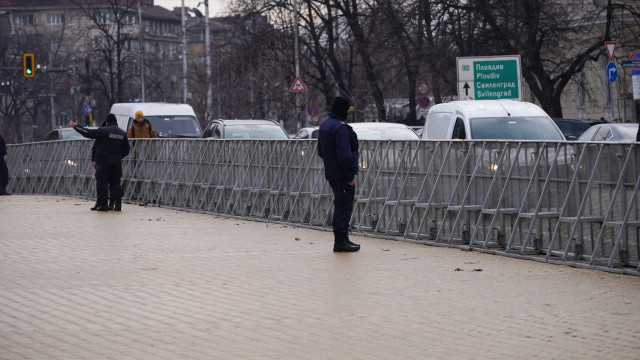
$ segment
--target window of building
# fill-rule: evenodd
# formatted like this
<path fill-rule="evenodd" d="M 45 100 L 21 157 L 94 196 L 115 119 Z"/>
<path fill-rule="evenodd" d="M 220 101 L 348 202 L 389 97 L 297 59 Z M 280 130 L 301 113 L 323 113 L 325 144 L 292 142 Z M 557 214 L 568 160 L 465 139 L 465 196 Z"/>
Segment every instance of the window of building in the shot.
<path fill-rule="evenodd" d="M 127 49 L 132 51 L 139 50 L 139 44 L 138 40 L 128 40 L 127 43 Z"/>
<path fill-rule="evenodd" d="M 111 15 L 109 11 L 104 10 L 100 10 L 95 13 L 95 17 L 97 25 L 98 24 L 110 24 L 111 22 Z"/>
<path fill-rule="evenodd" d="M 47 14 L 47 24 L 50 25 L 60 25 L 64 23 L 64 21 L 63 14 Z"/>
<path fill-rule="evenodd" d="M 202 40 L 202 33 L 200 30 L 190 31 L 190 42 L 201 42 Z"/>
<path fill-rule="evenodd" d="M 34 25 L 34 17 L 31 13 L 26 15 L 17 15 L 16 18 L 16 25 L 19 26 L 25 26 Z"/>
<path fill-rule="evenodd" d="M 136 16 L 132 14 L 127 14 L 129 15 L 125 15 L 123 19 L 123 24 L 128 25 L 133 25 L 137 23 L 137 16 Z"/>
<path fill-rule="evenodd" d="M 95 35 L 93 38 L 93 48 L 96 49 L 101 49 L 106 48 L 108 44 L 106 36 L 102 35 Z"/>

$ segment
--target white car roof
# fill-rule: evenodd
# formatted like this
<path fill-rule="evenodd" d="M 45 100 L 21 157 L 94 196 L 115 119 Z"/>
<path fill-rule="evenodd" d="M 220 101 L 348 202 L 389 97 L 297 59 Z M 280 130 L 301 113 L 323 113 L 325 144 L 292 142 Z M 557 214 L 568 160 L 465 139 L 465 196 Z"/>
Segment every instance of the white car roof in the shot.
<path fill-rule="evenodd" d="M 534 104 L 526 102 L 522 102 L 510 100 L 466 100 L 462 101 L 455 101 L 434 105 L 429 112 L 461 112 L 466 118 L 477 117 L 493 117 L 516 116 L 540 116 L 549 117 L 541 108 Z"/>
<path fill-rule="evenodd" d="M 193 109 L 190 105 L 186 104 L 164 103 L 154 103 L 150 102 L 148 103 L 117 103 L 112 105 L 111 112 L 115 114 L 133 114 L 138 110 L 142 111 L 145 116 L 168 115 L 191 115 L 195 116 Z"/>
<path fill-rule="evenodd" d="M 357 123 L 350 123 L 348 124 L 354 128 L 408 128 L 406 125 L 397 123 L 379 122 L 361 122 Z"/>
<path fill-rule="evenodd" d="M 218 121 L 222 121 L 225 125 L 229 126 L 240 125 L 261 125 L 259 124 L 266 125 L 274 125 L 278 126 L 280 125 L 274 122 L 274 121 L 263 119 L 228 119 L 230 120 L 224 119 L 217 119 Z M 215 121 L 217 120 L 212 120 Z"/>

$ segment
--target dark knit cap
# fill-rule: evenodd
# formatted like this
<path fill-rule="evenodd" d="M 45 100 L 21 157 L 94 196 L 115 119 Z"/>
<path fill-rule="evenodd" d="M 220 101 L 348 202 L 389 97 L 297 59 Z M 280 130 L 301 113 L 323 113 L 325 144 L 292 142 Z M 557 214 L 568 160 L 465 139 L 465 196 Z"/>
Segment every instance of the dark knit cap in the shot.
<path fill-rule="evenodd" d="M 346 119 L 348 115 L 348 111 L 351 105 L 349 99 L 345 97 L 341 96 L 337 96 L 334 100 L 332 105 L 331 108 L 331 112 L 342 119 Z"/>
<path fill-rule="evenodd" d="M 117 119 L 115 115 L 111 113 L 110 113 L 106 116 L 105 121 L 105 123 L 108 125 L 113 124 L 117 124 Z"/>

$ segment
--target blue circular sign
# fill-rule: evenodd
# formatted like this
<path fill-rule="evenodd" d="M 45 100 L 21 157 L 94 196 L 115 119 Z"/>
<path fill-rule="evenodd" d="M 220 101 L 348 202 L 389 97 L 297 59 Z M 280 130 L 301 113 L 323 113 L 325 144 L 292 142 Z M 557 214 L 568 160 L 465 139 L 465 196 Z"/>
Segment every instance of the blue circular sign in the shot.
<path fill-rule="evenodd" d="M 91 105 L 87 105 L 84 107 L 84 111 L 89 114 L 93 112 L 93 107 Z"/>
<path fill-rule="evenodd" d="M 418 103 L 421 108 L 428 108 L 430 105 L 430 98 L 426 96 L 425 96 L 418 99 Z"/>
<path fill-rule="evenodd" d="M 618 71 L 617 67 L 614 62 L 609 62 L 607 66 L 606 73 L 608 80 L 612 83 L 616 81 L 618 75 Z"/>
<path fill-rule="evenodd" d="M 315 104 L 310 104 L 307 109 L 307 113 L 311 116 L 317 116 L 319 112 L 319 107 Z"/>

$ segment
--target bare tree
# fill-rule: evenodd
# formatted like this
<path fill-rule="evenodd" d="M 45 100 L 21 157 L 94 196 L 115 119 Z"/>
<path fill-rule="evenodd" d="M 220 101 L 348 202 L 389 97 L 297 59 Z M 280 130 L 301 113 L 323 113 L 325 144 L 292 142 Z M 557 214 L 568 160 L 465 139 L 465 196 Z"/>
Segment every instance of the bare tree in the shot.
<path fill-rule="evenodd" d="M 70 36 L 68 22 L 63 21 L 55 26 L 41 27 L 35 24 L 27 31 L 20 27 L 1 35 L 0 52 L 4 55 L 0 56 L 0 80 L 2 84 L 0 88 L 0 113 L 2 121 L 0 125 L 8 141 L 20 142 L 39 139 L 53 126 L 57 126 L 59 120 L 73 116 L 63 110 L 73 107 L 73 100 L 70 95 L 71 80 L 68 73 L 68 67 L 72 54 L 70 46 L 74 41 Z M 37 67 L 34 78 L 25 78 L 22 73 L 22 57 L 25 52 L 34 53 Z"/>
<path fill-rule="evenodd" d="M 72 0 L 90 21 L 90 25 L 82 30 L 85 38 L 90 39 L 86 47 L 91 50 L 85 55 L 90 64 L 88 77 L 94 81 L 93 85 L 109 104 L 126 101 L 131 94 L 126 91 L 125 84 L 128 79 L 137 76 L 137 60 L 134 54 L 126 49 L 132 41 L 137 41 L 137 26 L 134 26 L 137 18 L 137 12 L 138 0 Z"/>
<path fill-rule="evenodd" d="M 569 83 L 590 61 L 598 61 L 605 51 L 604 42 L 611 39 L 623 23 L 624 16 L 637 16 L 637 10 L 623 3 L 611 0 L 581 1 L 567 3 L 548 0 L 515 1 L 505 0 L 478 0 L 473 2 L 469 10 L 479 12 L 488 25 L 494 50 L 514 54 L 520 54 L 522 61 L 522 74 L 532 92 L 543 108 L 553 117 L 562 117 L 561 96 Z"/>

